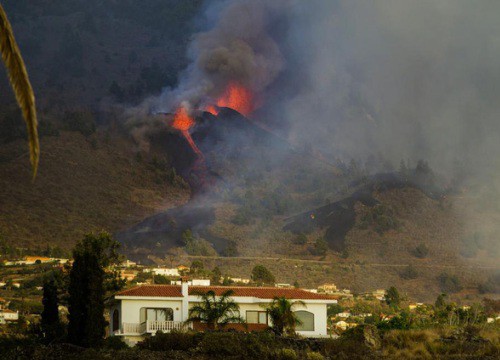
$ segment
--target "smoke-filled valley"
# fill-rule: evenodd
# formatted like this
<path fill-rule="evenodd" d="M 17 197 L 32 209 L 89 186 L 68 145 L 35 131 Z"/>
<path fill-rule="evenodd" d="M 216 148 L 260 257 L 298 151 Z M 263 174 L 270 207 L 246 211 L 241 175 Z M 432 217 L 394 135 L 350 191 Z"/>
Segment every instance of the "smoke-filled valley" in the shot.
<path fill-rule="evenodd" d="M 412 296 L 429 301 L 442 292 L 473 298 L 500 293 L 500 165 L 495 155 L 499 153 L 500 28 L 496 16 L 500 8 L 494 1 L 476 5 L 466 1 L 388 1 L 384 2 L 264 0 L 113 2 L 71 0 L 33 4 L 19 0 L 5 1 L 38 98 L 42 149 L 39 177 L 32 186 L 26 157 L 23 125 L 9 94 L 2 91 L 0 125 L 0 240 L 14 247 L 35 249 L 55 244 L 67 250 L 84 232 L 106 228 L 122 243 L 122 250 L 129 258 L 146 263 L 166 264 L 169 256 L 187 260 L 202 259 L 208 268 L 216 265 L 235 275 L 244 276 L 259 262 L 272 269 L 279 281 L 310 287 L 330 281 L 358 292 L 395 285 Z"/>

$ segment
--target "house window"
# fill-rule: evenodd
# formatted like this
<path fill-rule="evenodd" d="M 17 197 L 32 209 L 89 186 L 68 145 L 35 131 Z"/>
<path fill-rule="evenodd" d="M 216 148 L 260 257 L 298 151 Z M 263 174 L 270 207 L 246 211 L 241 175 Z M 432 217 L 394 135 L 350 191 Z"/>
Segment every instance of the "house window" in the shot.
<path fill-rule="evenodd" d="M 246 321 L 247 323 L 256 324 L 268 324 L 267 312 L 263 311 L 247 311 L 246 314 Z"/>
<path fill-rule="evenodd" d="M 119 330 L 119 313 L 117 309 L 116 308 L 113 312 L 112 317 L 112 331 L 116 331 Z"/>
<path fill-rule="evenodd" d="M 140 319 L 141 323 L 147 321 L 173 321 L 173 309 L 171 308 L 141 308 L 140 311 Z"/>
<path fill-rule="evenodd" d="M 300 320 L 301 324 L 296 326 L 296 330 L 299 331 L 314 331 L 314 314 L 310 312 L 302 310 L 298 311 L 296 311 L 295 314 L 299 320 Z"/>

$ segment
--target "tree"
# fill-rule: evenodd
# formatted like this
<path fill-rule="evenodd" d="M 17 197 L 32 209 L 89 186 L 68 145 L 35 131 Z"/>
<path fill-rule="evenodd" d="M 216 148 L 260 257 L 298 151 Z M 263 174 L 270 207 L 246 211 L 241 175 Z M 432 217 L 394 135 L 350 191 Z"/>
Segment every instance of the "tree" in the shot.
<path fill-rule="evenodd" d="M 253 268 L 252 272 L 252 276 L 251 276 L 253 281 L 260 284 L 274 284 L 275 282 L 275 278 L 273 274 L 265 267 L 262 265 L 257 265 Z"/>
<path fill-rule="evenodd" d="M 230 297 L 235 293 L 231 290 L 224 291 L 221 296 L 216 296 L 214 291 L 211 290 L 205 293 L 194 293 L 201 297 L 201 301 L 191 308 L 189 310 L 189 317 L 186 321 L 186 323 L 197 321 L 205 322 L 209 330 L 217 330 L 224 327 L 230 323 L 243 323 L 244 321 L 239 314 L 239 305 Z"/>
<path fill-rule="evenodd" d="M 400 274 L 401 279 L 410 280 L 418 278 L 418 272 L 412 264 L 409 264 Z"/>
<path fill-rule="evenodd" d="M 434 305 L 436 309 L 443 309 L 447 305 L 445 300 L 447 296 L 447 295 L 443 293 L 439 295 L 437 297 Z"/>
<path fill-rule="evenodd" d="M 275 333 L 280 336 L 285 333 L 292 336 L 295 332 L 296 325 L 300 325 L 301 322 L 293 311 L 293 308 L 299 306 L 305 306 L 304 301 L 296 301 L 292 302 L 284 297 L 275 297 L 271 303 L 266 308 L 267 312 L 272 323 L 272 328 Z"/>
<path fill-rule="evenodd" d="M 393 286 L 386 290 L 385 296 L 385 300 L 388 305 L 395 308 L 399 306 L 401 300 L 400 295 L 397 289 Z"/>
<path fill-rule="evenodd" d="M 315 242 L 314 247 L 312 250 L 312 254 L 314 255 L 321 256 L 325 256 L 328 248 L 328 245 L 326 241 L 323 237 L 318 237 Z"/>
<path fill-rule="evenodd" d="M 190 270 L 191 274 L 196 274 L 200 272 L 200 271 L 204 269 L 204 265 L 202 261 L 200 260 L 194 260 L 191 264 Z"/>
<path fill-rule="evenodd" d="M 43 306 L 43 310 L 41 314 L 41 325 L 42 331 L 46 340 L 50 342 L 58 337 L 61 333 L 61 326 L 59 316 L 58 306 L 59 302 L 58 297 L 58 291 L 57 287 L 56 282 L 53 276 L 44 281 L 43 288 L 43 297 L 42 302 Z"/>
<path fill-rule="evenodd" d="M 429 251 L 428 247 L 424 244 L 420 244 L 414 249 L 413 254 L 414 256 L 418 258 L 424 258 L 428 256 Z"/>
<path fill-rule="evenodd" d="M 74 262 L 70 272 L 69 293 L 68 337 L 71 343 L 82 346 L 96 346 L 100 344 L 105 334 L 104 301 L 106 289 L 111 289 L 116 285 L 111 275 L 106 275 L 105 270 L 110 265 L 119 263 L 119 257 L 117 251 L 119 244 L 107 233 L 101 233 L 97 235 L 91 234 L 86 235 L 83 240 L 78 243 L 73 251 Z"/>
<path fill-rule="evenodd" d="M 438 278 L 441 288 L 442 291 L 448 293 L 454 293 L 458 292 L 463 289 L 459 279 L 456 275 L 452 275 L 447 273 L 441 273 Z"/>
<path fill-rule="evenodd" d="M 306 235 L 304 233 L 300 233 L 293 239 L 293 243 L 299 245 L 304 245 L 306 244 L 308 240 Z"/>
<path fill-rule="evenodd" d="M 33 179 L 36 175 L 40 153 L 37 127 L 38 123 L 37 118 L 34 94 L 21 53 L 15 39 L 11 25 L 1 4 L 0 5 L 0 50 L 3 61 L 7 69 L 9 80 L 13 89 L 17 101 L 22 111 L 27 126 L 29 150 L 30 150 L 30 160 L 33 170 Z"/>
<path fill-rule="evenodd" d="M 211 282 L 215 285 L 221 284 L 220 283 L 222 275 L 221 271 L 218 266 L 215 266 L 213 270 L 212 271 Z"/>

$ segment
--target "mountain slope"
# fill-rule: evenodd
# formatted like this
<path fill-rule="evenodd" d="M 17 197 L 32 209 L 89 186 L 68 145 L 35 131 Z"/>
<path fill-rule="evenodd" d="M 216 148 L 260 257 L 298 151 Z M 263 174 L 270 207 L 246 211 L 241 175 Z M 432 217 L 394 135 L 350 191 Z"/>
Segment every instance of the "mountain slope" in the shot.
<path fill-rule="evenodd" d="M 94 135 L 90 140 L 76 132 L 63 132 L 57 137 L 43 137 L 41 144 L 42 153 L 40 164 L 40 170 L 35 182 L 31 183 L 30 171 L 23 141 L 18 141 L 3 145 L 0 150 L 0 235 L 14 246 L 25 247 L 55 245 L 70 249 L 84 233 L 103 229 L 112 232 L 117 231 L 132 224 L 156 211 L 184 203 L 189 197 L 189 190 L 184 187 L 169 185 L 164 171 L 154 167 L 145 161 L 138 162 L 132 152 L 133 144 L 119 137 L 100 136 Z"/>

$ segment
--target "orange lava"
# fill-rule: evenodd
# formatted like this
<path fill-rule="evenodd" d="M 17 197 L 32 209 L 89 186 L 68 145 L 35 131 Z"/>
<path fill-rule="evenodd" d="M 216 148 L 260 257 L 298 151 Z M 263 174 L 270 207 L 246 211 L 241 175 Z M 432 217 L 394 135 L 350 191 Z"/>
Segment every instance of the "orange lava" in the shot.
<path fill-rule="evenodd" d="M 198 157 L 202 159 L 204 158 L 203 154 L 199 148 L 197 146 L 191 136 L 188 130 L 182 130 L 181 132 L 186 139 L 193 150 L 197 155 Z"/>
<path fill-rule="evenodd" d="M 181 131 L 186 131 L 190 129 L 194 124 L 194 121 L 192 117 L 190 117 L 187 111 L 184 107 L 180 107 L 176 112 L 172 123 L 171 126 Z"/>
<path fill-rule="evenodd" d="M 216 103 L 216 107 L 212 105 L 208 106 L 206 110 L 207 111 L 215 115 L 217 115 L 219 111 L 217 107 L 225 107 L 233 109 L 245 116 L 249 115 L 253 112 L 254 108 L 254 99 L 253 95 L 250 90 L 239 84 L 235 82 L 231 82 L 227 87 L 222 95 L 218 98 Z"/>

